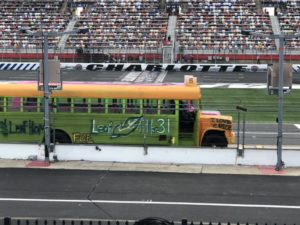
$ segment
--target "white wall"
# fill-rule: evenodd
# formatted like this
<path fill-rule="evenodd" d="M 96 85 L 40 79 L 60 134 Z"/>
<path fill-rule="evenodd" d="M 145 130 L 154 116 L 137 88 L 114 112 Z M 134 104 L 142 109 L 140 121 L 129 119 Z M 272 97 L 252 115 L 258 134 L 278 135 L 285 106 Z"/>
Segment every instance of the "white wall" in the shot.
<path fill-rule="evenodd" d="M 81 160 L 90 161 L 113 162 L 147 163 L 200 164 L 207 164 L 216 165 L 220 164 L 225 165 L 275 165 L 277 161 L 277 154 L 276 150 L 256 150 L 258 149 L 245 150 L 244 157 L 238 157 L 237 154 L 236 149 L 220 149 L 198 148 L 185 148 L 163 147 L 148 147 L 146 155 L 143 147 L 135 146 L 119 146 L 97 145 L 99 150 L 96 149 L 96 145 L 57 145 L 55 148 L 55 153 L 59 161 L 76 161 Z M 44 153 L 43 146 L 36 145 L 16 144 L 0 144 L 0 158 L 5 159 L 23 159 L 25 160 L 35 155 L 40 160 L 44 160 Z M 287 167 L 296 167 L 300 166 L 300 151 L 294 150 L 283 150 L 283 160 Z"/>

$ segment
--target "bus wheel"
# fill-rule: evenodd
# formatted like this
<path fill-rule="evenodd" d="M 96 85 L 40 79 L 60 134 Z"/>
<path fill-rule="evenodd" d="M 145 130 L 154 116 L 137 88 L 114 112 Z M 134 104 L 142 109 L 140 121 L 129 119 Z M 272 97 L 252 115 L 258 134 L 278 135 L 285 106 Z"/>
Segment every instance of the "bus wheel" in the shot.
<path fill-rule="evenodd" d="M 60 143 L 72 143 L 72 142 L 68 134 L 63 131 L 57 130 L 55 130 L 55 143 L 59 144 Z"/>
<path fill-rule="evenodd" d="M 202 145 L 202 146 L 207 147 L 227 147 L 227 143 L 228 144 L 223 134 L 221 133 L 210 133 L 206 135 L 205 136 L 203 140 Z"/>

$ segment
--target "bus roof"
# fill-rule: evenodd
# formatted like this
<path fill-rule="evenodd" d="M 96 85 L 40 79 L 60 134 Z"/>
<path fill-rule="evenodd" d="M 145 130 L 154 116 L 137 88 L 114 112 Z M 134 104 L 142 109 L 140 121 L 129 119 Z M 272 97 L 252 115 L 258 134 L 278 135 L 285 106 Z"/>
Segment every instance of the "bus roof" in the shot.
<path fill-rule="evenodd" d="M 51 97 L 71 98 L 114 98 L 137 99 L 172 99 L 185 100 L 189 99 L 194 100 L 199 100 L 201 97 L 200 88 L 198 85 L 188 86 L 182 83 L 178 84 L 179 83 L 145 84 L 134 84 L 114 83 L 92 82 L 63 82 L 63 90 L 54 90 L 51 95 Z M 4 82 L 0 82 L 0 96 L 13 97 L 43 97 L 43 91 L 38 91 L 37 82 L 31 81 L 8 81 Z"/>

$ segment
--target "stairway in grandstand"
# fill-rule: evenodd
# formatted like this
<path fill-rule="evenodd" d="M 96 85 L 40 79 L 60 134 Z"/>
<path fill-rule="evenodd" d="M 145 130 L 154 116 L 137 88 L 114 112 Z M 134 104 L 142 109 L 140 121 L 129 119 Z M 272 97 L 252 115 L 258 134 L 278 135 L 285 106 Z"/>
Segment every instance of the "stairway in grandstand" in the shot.
<path fill-rule="evenodd" d="M 175 39 L 175 33 L 177 20 L 177 16 L 169 16 L 168 24 L 167 35 L 168 36 L 170 36 L 173 44 L 174 41 Z"/>
<path fill-rule="evenodd" d="M 167 37 L 170 37 L 171 39 L 171 43 L 169 46 L 165 46 L 163 49 L 163 63 L 173 63 L 175 59 L 175 56 L 174 51 L 176 35 L 175 36 L 177 20 L 177 16 L 169 16 L 168 22 Z"/>
<path fill-rule="evenodd" d="M 277 16 L 270 16 L 271 23 L 272 25 L 272 29 L 274 34 L 277 35 L 281 33 L 281 31 L 279 23 Z M 279 49 L 279 39 L 276 39 L 275 42 L 277 49 Z"/>
<path fill-rule="evenodd" d="M 61 50 L 63 50 L 65 48 L 65 44 L 69 36 L 70 35 L 63 35 L 60 40 L 58 44 L 58 48 Z M 74 28 L 77 21 L 74 17 L 68 24 L 65 31 L 72 31 Z"/>
<path fill-rule="evenodd" d="M 262 7 L 261 2 L 260 0 L 256 0 L 255 3 L 258 14 L 259 13 L 263 12 L 262 11 Z"/>
<path fill-rule="evenodd" d="M 67 7 L 68 1 L 69 0 L 64 0 L 64 1 L 60 10 L 60 13 L 64 13 Z"/>

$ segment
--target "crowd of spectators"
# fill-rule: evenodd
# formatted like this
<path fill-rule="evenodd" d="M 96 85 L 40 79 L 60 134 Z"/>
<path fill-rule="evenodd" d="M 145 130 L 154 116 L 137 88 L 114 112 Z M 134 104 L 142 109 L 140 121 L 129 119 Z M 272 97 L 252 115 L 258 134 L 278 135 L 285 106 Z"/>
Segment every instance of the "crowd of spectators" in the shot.
<path fill-rule="evenodd" d="M 95 4 L 93 4 L 90 10 L 87 10 L 82 13 L 79 20 L 76 25 L 78 27 L 86 27 L 90 30 L 89 34 L 84 34 L 70 37 L 66 43 L 66 47 L 77 48 L 93 48 L 91 49 L 103 48 L 158 48 L 166 34 L 168 23 L 168 15 L 165 11 L 160 9 L 159 0 L 100 0 Z"/>
<path fill-rule="evenodd" d="M 276 3 L 277 7 L 277 15 L 279 22 L 281 31 L 285 34 L 292 34 L 299 33 L 300 31 L 300 23 L 299 18 L 300 20 L 300 0 L 292 0 L 288 1 L 284 0 Z M 300 42 L 299 38 L 294 38 L 290 39 L 286 39 L 286 48 L 289 49 L 300 49 Z"/>
<path fill-rule="evenodd" d="M 275 40 L 241 35 L 241 30 L 251 30 L 268 34 L 272 34 L 272 27 L 270 17 L 266 11 L 262 10 L 262 6 L 275 6 L 281 29 L 284 33 L 292 33 L 299 32 L 300 26 L 300 0 L 261 0 L 259 7 L 256 0 L 13 0 L 2 0 L 0 4 L 0 48 L 40 48 L 42 43 L 39 38 L 19 34 L 20 28 L 27 27 L 33 31 L 41 30 L 46 31 L 63 31 L 75 15 L 74 11 L 76 7 L 82 6 L 83 10 L 77 20 L 75 27 L 84 27 L 89 28 L 89 33 L 69 37 L 65 43 L 66 48 L 81 49 L 85 48 L 92 49 L 117 48 L 140 49 L 156 49 L 167 43 L 172 43 L 167 35 L 168 19 L 169 15 L 177 15 L 176 35 L 176 41 L 182 49 L 215 49 L 219 50 L 250 49 L 262 50 L 269 49 L 276 49 Z M 291 39 L 286 42 L 288 48 L 300 48 L 300 39 Z M 60 37 L 49 38 L 49 47 L 57 47 Z M 162 8 L 162 2 L 166 4 Z"/>
<path fill-rule="evenodd" d="M 256 0 L 193 0 L 187 2 L 187 10 L 178 17 L 177 30 L 177 39 L 182 47 L 185 49 L 241 49 L 275 49 L 275 42 L 272 40 L 268 40 L 261 38 L 248 37 L 241 34 L 241 30 L 254 30 L 258 32 L 262 32 L 268 34 L 272 33 L 271 21 L 266 13 L 257 13 Z"/>
<path fill-rule="evenodd" d="M 0 2 L 0 31 L 1 35 L 0 42 L 0 47 L 5 48 L 36 48 L 41 46 L 41 41 L 38 37 L 34 37 L 26 35 L 21 35 L 19 31 L 22 28 L 28 28 L 32 31 L 64 31 L 71 17 L 71 12 L 60 13 L 64 0 L 19 0 L 9 1 L 5 0 Z M 49 46 L 55 46 L 58 44 L 59 38 L 49 38 Z"/>

